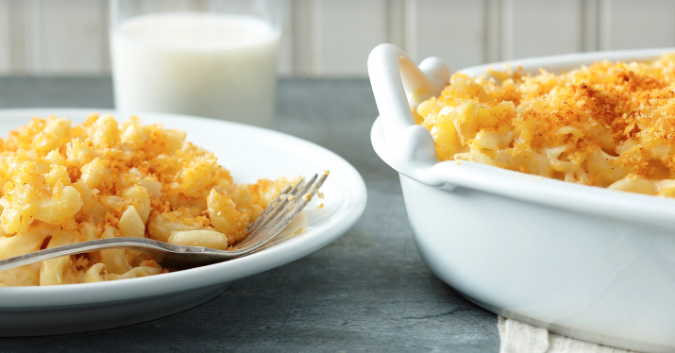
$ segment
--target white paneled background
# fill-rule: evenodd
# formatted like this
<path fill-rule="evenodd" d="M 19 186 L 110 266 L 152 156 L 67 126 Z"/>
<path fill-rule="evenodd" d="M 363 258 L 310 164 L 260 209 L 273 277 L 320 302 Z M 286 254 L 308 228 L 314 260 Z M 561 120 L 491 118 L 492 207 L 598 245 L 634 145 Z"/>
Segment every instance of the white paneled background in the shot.
<path fill-rule="evenodd" d="M 381 42 L 391 42 L 401 47 L 417 60 L 434 55 L 445 59 L 453 69 L 499 60 L 582 51 L 675 46 L 675 0 L 277 0 L 283 2 L 285 10 L 279 70 L 283 76 L 362 77 L 366 75 L 366 61 L 369 50 Z M 110 69 L 107 34 L 108 10 L 106 0 L 0 0 L 0 75 L 31 75 L 108 74 Z"/>

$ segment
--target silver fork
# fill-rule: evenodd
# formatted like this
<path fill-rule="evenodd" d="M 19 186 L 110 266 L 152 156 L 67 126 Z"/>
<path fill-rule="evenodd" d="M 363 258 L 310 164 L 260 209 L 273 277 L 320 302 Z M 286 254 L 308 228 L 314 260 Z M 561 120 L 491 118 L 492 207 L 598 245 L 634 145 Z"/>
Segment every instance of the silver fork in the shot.
<path fill-rule="evenodd" d="M 248 226 L 246 236 L 233 250 L 219 250 L 203 247 L 176 245 L 144 238 L 128 238 L 122 237 L 103 239 L 67 245 L 38 251 L 14 257 L 0 261 L 0 271 L 58 257 L 107 249 L 126 249 L 138 251 L 150 255 L 165 268 L 174 269 L 186 269 L 215 263 L 247 255 L 258 250 L 282 231 L 302 210 L 311 200 L 329 175 L 327 171 L 320 176 L 315 174 L 307 183 L 303 177 L 292 189 L 289 185 L 267 206 L 256 220 Z"/>

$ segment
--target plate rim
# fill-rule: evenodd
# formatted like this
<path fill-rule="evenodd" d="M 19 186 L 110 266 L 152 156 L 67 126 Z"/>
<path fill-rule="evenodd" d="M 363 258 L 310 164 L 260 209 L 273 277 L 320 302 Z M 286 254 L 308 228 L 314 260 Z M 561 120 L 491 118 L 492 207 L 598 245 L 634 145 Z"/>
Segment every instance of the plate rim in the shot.
<path fill-rule="evenodd" d="M 283 242 L 265 250 L 248 256 L 202 267 L 152 276 L 115 281 L 61 285 L 44 287 L 37 286 L 25 287 L 0 287 L 0 310 L 48 309 L 54 307 L 93 305 L 124 301 L 130 301 L 151 296 L 161 295 L 233 281 L 264 272 L 297 260 L 318 250 L 336 240 L 350 229 L 361 218 L 367 203 L 367 192 L 364 180 L 354 166 L 337 154 L 315 143 L 281 132 L 245 124 L 186 115 L 152 112 L 135 112 L 131 114 L 122 110 L 95 108 L 72 108 L 66 107 L 44 108 L 22 108 L 0 109 L 0 120 L 15 118 L 17 114 L 24 114 L 31 117 L 81 115 L 85 117 L 93 113 L 119 115 L 151 116 L 157 119 L 197 120 L 204 124 L 222 125 L 271 135 L 283 140 L 315 149 L 314 153 L 319 153 L 341 167 L 337 168 L 344 172 L 344 181 L 352 187 L 343 191 L 346 199 L 334 216 L 330 218 L 325 229 L 312 230 L 303 235 Z"/>

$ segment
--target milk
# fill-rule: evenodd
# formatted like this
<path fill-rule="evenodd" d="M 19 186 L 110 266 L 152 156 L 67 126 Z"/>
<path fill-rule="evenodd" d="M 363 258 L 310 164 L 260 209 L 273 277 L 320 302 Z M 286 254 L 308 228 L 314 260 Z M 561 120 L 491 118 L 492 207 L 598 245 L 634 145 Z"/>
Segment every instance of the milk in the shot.
<path fill-rule="evenodd" d="M 263 126 L 271 125 L 274 110 L 276 69 L 279 35 L 269 24 L 253 16 L 198 13 L 167 13 L 136 17 L 121 23 L 111 36 L 115 96 L 117 108 L 130 113 L 145 111 L 167 112 L 216 118 Z"/>

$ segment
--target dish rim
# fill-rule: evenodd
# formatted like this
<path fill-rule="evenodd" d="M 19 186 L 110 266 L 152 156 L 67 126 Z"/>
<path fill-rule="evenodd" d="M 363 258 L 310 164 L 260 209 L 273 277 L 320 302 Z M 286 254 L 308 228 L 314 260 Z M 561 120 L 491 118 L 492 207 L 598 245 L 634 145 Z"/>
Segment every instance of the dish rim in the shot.
<path fill-rule="evenodd" d="M 383 111 L 401 115 L 411 114 L 402 109 L 402 102 L 394 100 L 407 96 L 391 94 L 398 89 L 402 90 L 400 69 L 403 75 L 423 75 L 430 80 L 439 79 L 439 58 L 427 58 L 412 70 L 401 62 L 409 59 L 397 48 L 390 44 L 383 44 L 373 49 L 369 58 L 369 74 L 380 113 L 371 130 L 371 141 L 376 152 L 382 160 L 398 172 L 419 182 L 449 192 L 457 186 L 482 191 L 532 203 L 536 203 L 570 211 L 635 222 L 675 230 L 675 199 L 606 189 L 527 174 L 467 161 L 438 161 L 434 145 L 429 145 L 430 133 L 420 125 L 395 126 L 397 117 L 383 115 Z M 675 52 L 675 48 L 648 49 L 579 53 L 514 60 L 470 67 L 458 71 L 474 76 L 484 73 L 489 69 L 509 63 L 512 67 L 522 66 L 526 72 L 540 69 L 570 69 L 604 59 L 615 61 L 649 60 L 667 52 Z M 408 93 L 416 88 L 415 84 L 407 86 Z M 394 148 L 389 147 L 391 139 L 395 141 Z"/>
<path fill-rule="evenodd" d="M 136 115 L 142 119 L 174 121 L 197 121 L 201 124 L 211 124 L 227 126 L 240 130 L 271 135 L 275 141 L 282 141 L 311 150 L 337 167 L 332 170 L 340 170 L 344 176 L 343 183 L 352 186 L 347 190 L 343 190 L 344 200 L 336 212 L 325 225 L 261 251 L 247 256 L 223 262 L 182 271 L 172 272 L 159 275 L 105 282 L 72 284 L 43 287 L 38 286 L 24 287 L 0 287 L 0 310 L 18 310 L 76 306 L 128 301 L 162 295 L 229 282 L 269 270 L 294 261 L 322 248 L 335 240 L 345 233 L 360 219 L 367 202 L 367 193 L 364 181 L 359 172 L 346 160 L 332 151 L 304 139 L 269 129 L 238 123 L 185 115 L 151 112 L 138 112 L 132 113 L 111 109 L 89 108 L 62 108 L 26 108 L 0 109 L 0 120 L 24 115 L 28 117 L 69 116 L 78 115 L 84 117 L 92 113 L 111 114 L 118 116 Z M 43 300 L 39 303 L 33 302 L 37 299 Z"/>

